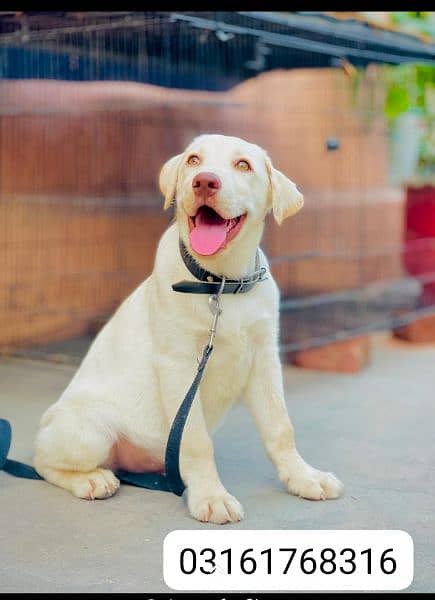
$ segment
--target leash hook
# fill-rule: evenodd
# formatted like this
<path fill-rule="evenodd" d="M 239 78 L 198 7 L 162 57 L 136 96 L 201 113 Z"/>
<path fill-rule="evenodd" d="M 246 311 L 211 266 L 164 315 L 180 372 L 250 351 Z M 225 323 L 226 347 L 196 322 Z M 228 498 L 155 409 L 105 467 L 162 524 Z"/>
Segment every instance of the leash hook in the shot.
<path fill-rule="evenodd" d="M 210 336 L 208 344 L 208 348 L 212 348 L 216 332 L 218 319 L 222 312 L 221 306 L 220 305 L 219 298 L 223 291 L 225 284 L 226 279 L 223 275 L 220 287 L 217 293 L 210 295 L 208 300 L 210 310 L 213 316 L 212 323 L 210 331 Z"/>

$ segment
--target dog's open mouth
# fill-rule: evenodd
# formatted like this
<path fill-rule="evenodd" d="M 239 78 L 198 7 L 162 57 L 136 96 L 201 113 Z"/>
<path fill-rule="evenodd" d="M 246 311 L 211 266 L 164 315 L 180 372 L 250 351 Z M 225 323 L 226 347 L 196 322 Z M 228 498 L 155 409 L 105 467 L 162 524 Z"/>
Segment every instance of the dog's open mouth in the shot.
<path fill-rule="evenodd" d="M 207 256 L 212 255 L 223 249 L 239 232 L 247 215 L 246 213 L 231 219 L 225 219 L 209 206 L 203 205 L 198 210 L 194 217 L 189 217 L 190 243 L 193 250 L 198 254 Z"/>

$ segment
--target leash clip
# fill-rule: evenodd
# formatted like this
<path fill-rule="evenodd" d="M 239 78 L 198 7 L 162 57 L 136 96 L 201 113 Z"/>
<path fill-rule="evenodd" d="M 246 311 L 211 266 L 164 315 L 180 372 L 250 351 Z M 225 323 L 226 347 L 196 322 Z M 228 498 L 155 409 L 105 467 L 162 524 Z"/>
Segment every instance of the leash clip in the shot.
<path fill-rule="evenodd" d="M 208 348 L 212 348 L 216 332 L 218 319 L 222 312 L 221 306 L 220 305 L 219 298 L 223 291 L 225 284 L 226 277 L 222 277 L 221 285 L 217 293 L 210 295 L 208 300 L 210 310 L 213 316 L 212 323 L 210 331 L 210 336 L 208 344 Z"/>

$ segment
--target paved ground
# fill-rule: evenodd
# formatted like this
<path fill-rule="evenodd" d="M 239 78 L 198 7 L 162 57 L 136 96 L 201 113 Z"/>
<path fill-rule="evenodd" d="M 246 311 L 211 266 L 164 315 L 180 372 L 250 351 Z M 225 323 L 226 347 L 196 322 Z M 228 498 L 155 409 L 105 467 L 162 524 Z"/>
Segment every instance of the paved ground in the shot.
<path fill-rule="evenodd" d="M 264 452 L 249 415 L 241 406 L 236 408 L 216 436 L 217 461 L 222 478 L 228 488 L 244 505 L 247 514 L 242 524 L 225 527 L 252 529 L 402 529 L 413 535 L 415 547 L 415 575 L 413 585 L 406 591 L 435 592 L 435 463 L 435 346 L 414 348 L 378 337 L 373 364 L 359 375 L 337 375 L 285 368 L 287 398 L 297 433 L 300 452 L 313 464 L 335 472 L 346 483 L 346 495 L 341 500 L 315 503 L 288 496 L 282 489 Z M 206 528 L 190 518 L 182 501 L 172 495 L 124 486 L 116 496 L 107 501 L 89 502 L 76 499 L 64 491 L 42 482 L 23 481 L 0 472 L 0 590 L 4 592 L 150 592 L 169 591 L 162 579 L 162 540 L 171 530 Z M 57 398 L 74 371 L 71 367 L 17 359 L 2 359 L 0 363 L 0 415 L 12 421 L 15 436 L 11 456 L 29 462 L 34 434 L 42 411 Z"/>

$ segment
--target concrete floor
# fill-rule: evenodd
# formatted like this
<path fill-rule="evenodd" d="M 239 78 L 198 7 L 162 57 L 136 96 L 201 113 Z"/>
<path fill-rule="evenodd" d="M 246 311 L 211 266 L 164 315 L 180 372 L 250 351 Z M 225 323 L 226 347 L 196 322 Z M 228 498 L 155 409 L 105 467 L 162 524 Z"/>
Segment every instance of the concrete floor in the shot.
<path fill-rule="evenodd" d="M 340 375 L 285 368 L 285 381 L 290 412 L 296 428 L 299 451 L 313 465 L 336 473 L 346 484 L 346 496 L 340 500 L 316 503 L 289 496 L 284 492 L 264 452 L 249 415 L 243 407 L 236 407 L 216 436 L 216 456 L 223 483 L 245 506 L 246 516 L 242 523 L 225 527 L 241 529 L 403 529 L 413 536 L 415 548 L 415 578 L 408 592 L 435 592 L 435 554 L 435 346 L 412 347 L 377 336 L 372 364 L 358 375 Z M 175 529 L 219 528 L 198 523 L 190 518 L 183 501 L 169 493 L 151 492 L 124 485 L 111 500 L 91 502 L 75 499 L 68 493 L 47 483 L 15 479 L 0 472 L 0 588 L 2 592 L 170 592 L 162 579 L 162 542 L 166 534 Z M 30 462 L 33 439 L 41 412 L 58 397 L 74 372 L 73 367 L 19 359 L 2 359 L 0 363 L 0 415 L 12 421 L 14 436 L 11 457 Z"/>

